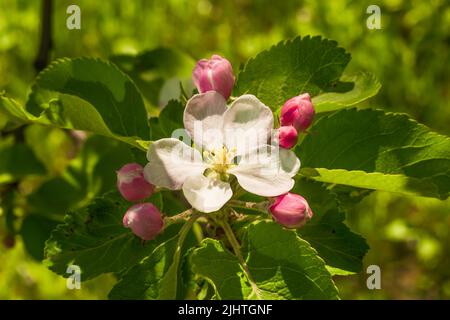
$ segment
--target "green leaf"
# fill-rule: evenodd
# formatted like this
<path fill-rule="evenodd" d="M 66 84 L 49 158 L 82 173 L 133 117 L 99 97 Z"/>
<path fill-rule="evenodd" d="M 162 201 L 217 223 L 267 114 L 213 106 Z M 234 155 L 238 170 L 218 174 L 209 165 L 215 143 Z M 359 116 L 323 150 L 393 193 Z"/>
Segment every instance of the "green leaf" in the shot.
<path fill-rule="evenodd" d="M 73 139 L 69 136 L 68 132 L 62 129 L 40 125 L 30 125 L 23 129 L 26 143 L 33 151 L 36 156 L 45 166 L 51 175 L 56 175 L 62 173 L 70 159 L 70 155 L 74 153 L 75 145 L 74 147 Z"/>
<path fill-rule="evenodd" d="M 415 196 L 440 197 L 439 190 L 432 180 L 426 179 L 420 179 L 406 176 L 402 174 L 386 174 L 378 172 L 373 172 L 369 173 L 358 170 L 352 170 L 316 168 L 314 175 L 309 172 L 305 173 L 304 176 L 308 176 L 317 181 L 355 187 L 359 188 L 398 193 L 410 196 Z"/>
<path fill-rule="evenodd" d="M 149 112 L 153 115 L 158 115 L 160 107 L 165 105 L 172 99 L 177 99 L 180 95 L 180 82 L 191 91 L 193 87 L 191 75 L 195 62 L 192 58 L 185 54 L 170 48 L 158 48 L 151 50 L 142 52 L 136 55 L 120 55 L 112 56 L 111 60 L 116 64 L 133 79 L 143 94 L 147 102 Z"/>
<path fill-rule="evenodd" d="M 77 209 L 81 206 L 86 204 L 95 197 L 115 188 L 116 182 L 116 175 L 115 171 L 125 164 L 134 161 L 129 145 L 100 136 L 91 136 L 85 142 L 83 148 L 76 158 L 72 160 L 61 175 L 47 180 L 32 193 L 28 197 L 28 203 L 32 210 L 49 214 L 64 214 L 68 211 Z"/>
<path fill-rule="evenodd" d="M 163 138 L 172 137 L 172 135 L 177 138 L 181 137 L 185 137 L 187 134 L 184 128 L 183 116 L 184 110 L 184 105 L 180 101 L 176 100 L 170 100 L 160 113 L 158 117 L 153 117 L 149 119 L 149 121 L 151 128 L 151 140 L 155 141 Z"/>
<path fill-rule="evenodd" d="M 164 300 L 173 299 L 177 299 L 177 293 L 179 289 L 180 285 L 180 266 L 183 255 L 183 253 L 187 250 L 183 250 L 183 247 L 186 237 L 191 228 L 194 221 L 191 217 L 191 220 L 187 221 L 183 226 L 180 231 L 178 236 L 178 240 L 175 248 L 173 256 L 173 260 L 160 282 L 159 298 Z"/>
<path fill-rule="evenodd" d="M 180 233 L 157 247 L 151 255 L 129 270 L 113 288 L 109 294 L 109 299 L 173 299 L 182 298 L 181 293 L 181 258 L 195 243 L 195 238 L 193 234 L 189 233 L 191 224 L 189 221 L 181 228 Z"/>
<path fill-rule="evenodd" d="M 167 272 L 173 261 L 173 257 L 178 241 L 178 236 L 175 237 L 159 245 L 151 255 L 135 266 L 131 268 L 117 284 L 113 288 L 109 294 L 110 299 L 131 299 L 135 300 L 148 299 L 159 299 L 160 284 L 161 280 Z"/>
<path fill-rule="evenodd" d="M 191 57 L 181 52 L 171 48 L 160 47 L 155 49 L 142 52 L 135 57 L 134 64 L 134 70 L 140 70 L 141 72 L 148 71 L 152 71 L 166 78 L 169 78 L 175 76 L 181 76 L 190 77 L 194 66 L 195 62 Z"/>
<path fill-rule="evenodd" d="M 242 252 L 248 266 L 249 272 L 258 289 L 259 297 L 265 299 L 338 299 L 337 290 L 323 261 L 307 242 L 297 237 L 294 231 L 284 229 L 274 222 L 261 221 L 248 227 L 244 240 Z M 193 252 L 191 259 L 194 271 L 209 281 L 215 288 L 217 297 L 223 299 L 247 299 L 255 297 L 246 275 L 237 258 L 226 249 L 217 240 L 205 239 L 201 247 Z"/>
<path fill-rule="evenodd" d="M 14 144 L 13 139 L 6 139 L 1 141 L 0 142 L 0 184 L 13 182 L 19 180 L 28 175 L 42 175 L 46 173 L 46 169 L 42 163 L 37 158 L 30 147 L 24 144 Z"/>
<path fill-rule="evenodd" d="M 316 113 L 328 112 L 336 110 L 355 105 L 377 94 L 381 87 L 381 85 L 373 74 L 363 72 L 353 76 L 342 75 L 341 80 L 346 84 L 350 84 L 351 90 L 340 92 L 329 92 L 321 94 L 313 98 L 312 101 L 314 105 Z"/>
<path fill-rule="evenodd" d="M 344 224 L 345 216 L 344 212 L 340 211 L 339 204 L 336 195 L 325 187 L 322 183 L 304 179 L 298 179 L 296 185 L 292 191 L 303 196 L 308 202 L 313 212 L 313 218 L 297 231 L 298 235 L 303 239 L 309 242 L 312 247 L 317 251 L 320 257 L 324 259 L 331 273 L 343 275 L 359 272 L 362 270 L 362 261 L 369 248 L 364 238 L 359 235 L 354 233 Z"/>
<path fill-rule="evenodd" d="M 190 204 L 186 200 L 182 192 L 183 191 L 167 190 L 162 190 L 160 193 L 162 197 L 163 207 L 162 209 L 165 215 L 172 216 L 191 208 Z"/>
<path fill-rule="evenodd" d="M 36 260 L 41 261 L 44 257 L 44 251 L 45 243 L 50 236 L 51 232 L 57 226 L 57 222 L 40 215 L 34 214 L 26 216 L 21 226 L 20 232 L 25 247 L 28 253 Z"/>
<path fill-rule="evenodd" d="M 322 92 L 332 91 L 343 71 L 350 60 L 350 54 L 346 53 L 344 49 L 337 47 L 337 43 L 317 36 L 312 38 L 308 36 L 303 38 L 298 37 L 289 41 L 281 42 L 267 51 L 261 52 L 254 58 L 249 60 L 239 75 L 234 95 L 241 95 L 247 93 L 254 94 L 263 102 L 274 110 L 279 109 L 287 99 L 307 91 L 311 96 L 315 96 Z"/>
<path fill-rule="evenodd" d="M 171 137 L 173 132 L 180 129 L 184 131 L 184 124 L 183 120 L 184 106 L 179 101 L 175 100 L 170 100 L 168 104 L 164 107 L 159 116 L 159 123 L 163 132 L 166 137 Z"/>
<path fill-rule="evenodd" d="M 202 241 L 200 248 L 195 249 L 191 257 L 192 271 L 207 279 L 215 289 L 217 297 L 221 299 L 245 299 L 251 295 L 252 291 L 236 256 L 235 256 L 225 248 L 221 242 L 210 238 L 207 238 Z"/>
<path fill-rule="evenodd" d="M 154 240 L 143 243 L 129 228 L 125 228 L 122 223 L 123 216 L 131 204 L 120 197 L 117 192 L 113 192 L 94 200 L 89 206 L 66 215 L 64 224 L 59 225 L 52 234 L 45 247 L 46 262 L 51 270 L 63 276 L 69 276 L 66 272 L 67 266 L 72 264 L 77 265 L 81 268 L 82 273 L 81 277 L 82 281 L 93 278 L 103 273 L 114 272 L 122 272 L 131 267 L 153 252 L 157 245 L 172 237 L 178 230 L 176 225 L 163 233 Z"/>
<path fill-rule="evenodd" d="M 1 98 L 0 110 L 12 120 L 21 123 L 35 122 L 64 128 L 84 130 L 111 137 L 139 146 L 136 141 L 148 140 L 150 132 L 148 127 L 146 110 L 140 93 L 131 79 L 111 63 L 95 59 L 82 58 L 78 59 L 63 59 L 57 60 L 39 74 L 33 87 L 25 109 L 11 99 Z"/>
<path fill-rule="evenodd" d="M 31 113 L 27 112 L 23 106 L 13 99 L 6 97 L 1 92 L 0 97 L 0 112 L 3 117 L 14 122 L 22 124 L 23 123 L 30 123 L 34 121 L 38 121 L 37 117 L 33 116 Z M 48 122 L 43 119 L 41 123 L 48 124 Z"/>
<path fill-rule="evenodd" d="M 81 185 L 75 184 L 63 177 L 55 177 L 43 183 L 27 197 L 30 208 L 33 212 L 44 212 L 48 215 L 64 215 L 67 211 L 76 209 L 78 205 L 83 203 L 88 194 L 88 190 L 84 190 Z"/>
<path fill-rule="evenodd" d="M 167 138 L 162 128 L 161 123 L 158 117 L 151 117 L 149 120 L 150 127 L 151 131 L 150 136 L 152 141 L 155 141 L 163 138 Z"/>
<path fill-rule="evenodd" d="M 394 191 L 401 193 L 437 197 L 443 199 L 448 197 L 450 190 L 450 138 L 432 132 L 426 127 L 410 119 L 404 114 L 385 113 L 379 110 L 361 110 L 352 109 L 343 110 L 319 120 L 311 129 L 312 134 L 307 136 L 295 151 L 302 161 L 303 170 L 301 174 L 322 182 L 342 184 L 370 189 Z"/>
<path fill-rule="evenodd" d="M 199 238 L 195 238 L 196 231 L 195 228 L 191 231 L 195 239 L 195 244 L 187 249 L 182 258 L 180 264 L 180 279 L 179 283 L 177 296 L 182 297 L 186 300 L 194 299 L 199 300 L 208 293 L 203 290 L 203 285 L 207 284 L 206 285 L 211 288 L 205 279 L 198 284 L 195 273 L 194 274 L 191 267 L 190 258 L 192 253 L 196 248 L 199 243 Z M 200 230 L 200 225 L 193 225 L 199 227 Z"/>
<path fill-rule="evenodd" d="M 345 212 L 354 208 L 354 206 L 361 202 L 364 198 L 370 195 L 375 190 L 363 189 L 355 187 L 337 184 L 331 184 L 333 185 L 328 185 L 328 189 L 331 193 L 335 195 L 337 200 L 339 209 Z"/>

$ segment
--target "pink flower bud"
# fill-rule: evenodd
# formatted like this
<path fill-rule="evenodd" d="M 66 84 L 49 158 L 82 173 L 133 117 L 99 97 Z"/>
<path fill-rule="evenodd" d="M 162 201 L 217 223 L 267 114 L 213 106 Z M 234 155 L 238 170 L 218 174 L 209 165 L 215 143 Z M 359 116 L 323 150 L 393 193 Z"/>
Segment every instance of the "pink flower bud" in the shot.
<path fill-rule="evenodd" d="M 305 131 L 311 124 L 315 115 L 315 111 L 309 95 L 310 94 L 306 93 L 301 95 L 294 97 L 286 101 L 281 110 L 281 125 L 284 126 L 292 125 L 296 128 L 298 132 Z"/>
<path fill-rule="evenodd" d="M 160 233 L 163 228 L 164 224 L 161 214 L 157 208 L 153 204 L 149 203 L 141 203 L 131 206 L 127 211 L 123 218 L 123 225 L 126 227 L 131 228 L 134 234 L 144 240 L 149 240 L 153 239 Z"/>
<path fill-rule="evenodd" d="M 192 76 L 194 82 L 199 92 L 202 93 L 213 90 L 219 92 L 226 100 L 230 96 L 235 82 L 235 78 L 231 64 L 228 60 L 218 55 L 213 55 L 210 60 L 202 59 L 198 61 L 193 71 Z"/>
<path fill-rule="evenodd" d="M 286 193 L 288 194 L 281 195 L 276 198 L 275 201 L 269 208 L 274 220 L 279 223 L 286 227 L 291 228 L 298 228 L 304 225 L 306 221 L 312 218 L 313 214 L 306 200 L 301 196 L 296 194 L 290 193 Z"/>
<path fill-rule="evenodd" d="M 298 136 L 297 131 L 293 126 L 283 126 L 278 129 L 278 132 L 279 146 L 286 149 L 289 149 L 296 145 Z"/>
<path fill-rule="evenodd" d="M 154 190 L 154 186 L 145 180 L 143 173 L 143 167 L 136 163 L 130 163 L 123 166 L 117 173 L 117 186 L 119 191 L 124 198 L 129 201 L 133 202 L 142 200 L 148 197 L 152 194 Z"/>

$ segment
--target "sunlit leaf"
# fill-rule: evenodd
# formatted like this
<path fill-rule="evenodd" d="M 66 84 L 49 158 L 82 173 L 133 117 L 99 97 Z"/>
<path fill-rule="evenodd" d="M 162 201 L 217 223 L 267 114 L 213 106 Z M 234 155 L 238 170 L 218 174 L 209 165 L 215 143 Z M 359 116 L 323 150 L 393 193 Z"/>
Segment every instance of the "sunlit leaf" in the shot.
<path fill-rule="evenodd" d="M 116 193 L 110 193 L 93 201 L 89 206 L 69 214 L 65 218 L 65 222 L 57 227 L 46 244 L 45 250 L 46 262 L 51 270 L 66 277 L 71 275 L 66 273 L 67 266 L 72 264 L 77 265 L 81 268 L 82 273 L 81 277 L 82 281 L 90 279 L 103 273 L 114 272 L 122 272 L 136 264 L 145 257 L 151 254 L 157 245 L 172 237 L 178 230 L 175 225 L 154 240 L 143 243 L 141 239 L 134 235 L 130 229 L 123 226 L 122 219 L 130 204 Z"/>
<path fill-rule="evenodd" d="M 448 197 L 450 190 L 450 139 L 431 131 L 426 127 L 410 119 L 404 114 L 385 113 L 379 110 L 361 110 L 352 109 L 341 111 L 321 119 L 311 128 L 311 132 L 297 148 L 297 155 L 301 158 L 303 169 L 303 174 L 319 181 L 353 186 L 370 189 L 436 197 L 444 199 Z M 319 168 L 312 170 L 307 168 Z"/>
<path fill-rule="evenodd" d="M 292 192 L 300 194 L 306 199 L 313 212 L 313 218 L 297 231 L 300 237 L 309 242 L 312 247 L 316 250 L 321 258 L 325 260 L 327 266 L 332 274 L 338 274 L 345 275 L 362 271 L 363 259 L 369 248 L 364 238 L 350 230 L 344 222 L 345 218 L 345 213 L 341 211 L 336 195 L 334 194 L 321 183 L 304 179 L 297 179 L 297 183 Z"/>
<path fill-rule="evenodd" d="M 299 37 L 292 40 L 281 42 L 267 51 L 260 52 L 255 58 L 249 60 L 239 75 L 234 95 L 241 95 L 247 93 L 254 94 L 263 102 L 274 110 L 282 106 L 286 100 L 307 91 L 311 96 L 315 96 L 324 91 L 333 91 L 332 85 L 338 81 L 343 71 L 350 60 L 350 55 L 342 48 L 338 47 L 336 42 L 318 37 Z"/>
<path fill-rule="evenodd" d="M 149 140 L 150 133 L 147 120 L 147 113 L 140 93 L 131 79 L 111 63 L 96 59 L 84 58 L 77 59 L 65 59 L 57 60 L 39 74 L 25 107 L 21 106 L 16 102 L 3 96 L 1 100 L 0 112 L 7 115 L 11 120 L 22 123 L 40 123 L 59 127 L 89 131 L 121 140 L 137 146 L 136 140 Z"/>
<path fill-rule="evenodd" d="M 209 239 L 204 240 L 201 247 L 195 250 L 192 257 L 193 270 L 211 282 L 215 288 L 217 297 L 223 299 L 337 299 L 337 291 L 329 273 L 325 267 L 325 263 L 317 255 L 307 242 L 296 236 L 295 232 L 284 229 L 276 223 L 263 221 L 249 226 L 244 239 L 243 252 L 251 278 L 244 271 L 237 257 L 230 252 L 217 240 Z M 255 292 L 250 283 L 252 281 L 257 288 Z"/>

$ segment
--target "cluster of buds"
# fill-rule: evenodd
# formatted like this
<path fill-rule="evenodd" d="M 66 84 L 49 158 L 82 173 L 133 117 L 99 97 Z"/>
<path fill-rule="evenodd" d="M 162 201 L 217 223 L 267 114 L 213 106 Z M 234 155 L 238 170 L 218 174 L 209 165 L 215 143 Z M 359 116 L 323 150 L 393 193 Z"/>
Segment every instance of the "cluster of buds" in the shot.
<path fill-rule="evenodd" d="M 145 179 L 143 167 L 135 162 L 123 166 L 117 173 L 117 187 L 122 196 L 130 202 L 139 202 L 128 209 L 123 218 L 123 225 L 131 229 L 134 234 L 144 240 L 154 239 L 164 228 L 164 223 L 161 212 L 151 202 L 142 202 L 153 194 L 155 187 Z M 310 126 L 316 113 L 308 93 L 304 93 L 286 101 L 281 110 L 280 118 L 281 126 L 277 129 L 276 136 L 280 147 L 290 149 L 297 144 L 299 132 L 305 132 Z M 193 81 L 200 93 L 215 91 L 219 93 L 227 100 L 231 95 L 235 82 L 235 77 L 230 61 L 218 55 L 214 55 L 209 59 L 202 59 L 197 62 L 192 74 Z M 298 194 L 288 193 L 276 197 L 270 205 L 269 210 L 274 220 L 287 228 L 298 228 L 304 225 L 312 216 L 312 212 L 306 200 Z"/>
<path fill-rule="evenodd" d="M 280 119 L 281 125 L 277 132 L 276 136 L 280 147 L 290 149 L 297 144 L 299 132 L 304 132 L 309 128 L 313 121 L 315 115 L 315 111 L 309 93 L 303 93 L 286 101 L 281 110 Z M 203 59 L 198 62 L 193 71 L 193 80 L 199 92 L 202 93 L 212 90 L 220 92 L 227 100 L 230 96 L 235 82 L 235 78 L 232 67 L 229 61 L 217 55 L 213 55 L 211 59 Z M 291 193 L 287 193 L 276 198 L 269 208 L 269 210 L 274 220 L 288 228 L 298 228 L 302 226 L 311 218 L 313 214 L 307 202 L 302 196 Z"/>
<path fill-rule="evenodd" d="M 308 93 L 305 93 L 292 98 L 286 101 L 281 110 L 280 119 L 281 125 L 278 136 L 279 140 L 279 145 L 283 148 L 290 149 L 296 145 L 298 138 L 298 133 L 306 131 L 310 126 L 314 118 L 315 112 L 311 99 Z"/>
<path fill-rule="evenodd" d="M 281 110 L 280 118 L 281 126 L 278 130 L 279 145 L 283 148 L 289 149 L 295 146 L 297 142 L 299 132 L 304 132 L 311 126 L 315 113 L 314 107 L 308 92 L 297 96 L 286 101 Z M 274 220 L 280 224 L 288 228 L 301 228 L 306 222 L 312 218 L 313 214 L 307 202 L 302 196 L 292 193 L 288 193 L 276 197 L 272 204 L 270 205 L 269 210 Z"/>
<path fill-rule="evenodd" d="M 160 233 L 163 228 L 164 224 L 162 216 L 158 208 L 151 203 L 147 202 L 143 202 L 134 205 L 128 209 L 123 218 L 123 225 L 126 227 L 131 229 L 134 234 L 144 240 L 150 240 L 155 238 Z M 125 165 L 119 170 L 117 172 L 117 187 L 123 198 L 131 202 L 137 202 L 142 201 L 149 197 L 153 194 L 155 187 L 144 178 L 142 166 L 136 163 L 130 163 Z"/>
<path fill-rule="evenodd" d="M 290 149 L 296 145 L 298 138 L 298 134 L 307 130 L 312 123 L 315 113 L 314 108 L 308 93 L 305 93 L 292 98 L 286 101 L 281 110 L 281 125 L 277 133 L 279 144 L 282 148 Z M 200 93 L 211 91 L 217 91 L 227 100 L 230 96 L 235 82 L 235 78 L 231 64 L 228 60 L 218 55 L 214 55 L 209 59 L 202 59 L 197 62 L 192 74 L 193 81 Z"/>

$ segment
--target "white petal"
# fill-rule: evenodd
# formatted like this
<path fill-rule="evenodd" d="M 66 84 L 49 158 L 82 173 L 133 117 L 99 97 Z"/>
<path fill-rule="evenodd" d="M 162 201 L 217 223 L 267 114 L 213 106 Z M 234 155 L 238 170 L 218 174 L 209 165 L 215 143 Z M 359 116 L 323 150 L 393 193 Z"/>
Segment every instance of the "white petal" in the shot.
<path fill-rule="evenodd" d="M 203 173 L 207 167 L 203 162 L 200 153 L 177 139 L 171 138 L 165 138 L 157 141 L 151 144 L 147 154 L 147 158 L 149 162 L 144 169 L 144 175 L 146 179 L 155 186 L 168 188 L 174 190 L 180 189 L 187 178 L 192 175 L 198 175 Z"/>
<path fill-rule="evenodd" d="M 207 213 L 216 211 L 223 207 L 223 206 L 232 196 L 232 191 L 229 183 L 227 183 L 215 178 L 205 177 L 203 174 L 198 176 L 192 176 L 186 179 L 185 183 L 183 185 L 183 192 L 187 200 L 192 206 L 194 208 L 201 212 Z"/>
<path fill-rule="evenodd" d="M 205 148 L 222 147 L 223 141 L 222 133 L 223 115 L 227 108 L 226 101 L 221 94 L 215 91 L 210 91 L 205 93 L 194 95 L 187 103 L 184 113 L 184 119 L 183 119 L 185 128 L 197 146 L 204 146 Z"/>
<path fill-rule="evenodd" d="M 300 168 L 301 163 L 300 160 L 293 151 L 279 147 L 279 154 L 281 170 L 285 172 L 291 176 L 289 177 L 292 177 L 296 175 Z"/>
<path fill-rule="evenodd" d="M 230 169 L 228 173 L 235 175 L 241 187 L 247 191 L 262 196 L 271 197 L 283 194 L 291 190 L 295 182 L 292 178 L 297 172 L 300 166 L 300 162 L 292 151 L 284 149 L 279 149 L 273 146 L 266 145 L 252 150 L 247 154 L 242 156 L 237 166 Z"/>
<path fill-rule="evenodd" d="M 274 121 L 272 111 L 253 95 L 243 95 L 235 100 L 229 108 L 224 114 L 223 119 L 223 127 L 225 138 L 225 144 L 229 149 L 237 148 L 237 154 L 243 154 L 247 153 L 252 149 L 259 146 L 266 145 L 271 133 Z"/>

